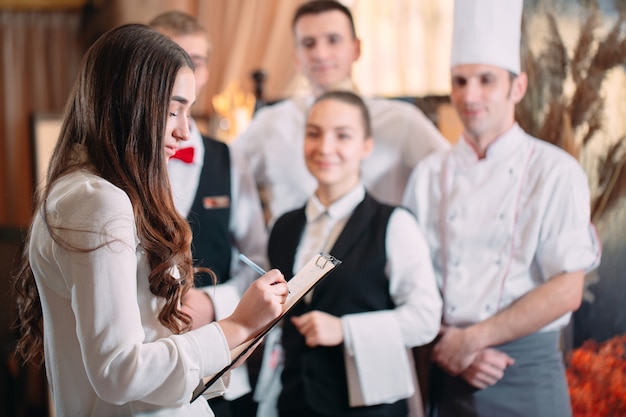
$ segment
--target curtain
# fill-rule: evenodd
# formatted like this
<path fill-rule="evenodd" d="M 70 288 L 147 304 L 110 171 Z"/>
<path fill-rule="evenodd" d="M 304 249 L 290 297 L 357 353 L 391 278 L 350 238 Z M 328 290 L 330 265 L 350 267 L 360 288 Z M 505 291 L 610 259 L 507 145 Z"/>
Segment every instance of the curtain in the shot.
<path fill-rule="evenodd" d="M 397 96 L 411 96 L 440 95 L 449 93 L 449 56 L 451 48 L 453 0 L 397 0 L 389 1 L 367 0 L 345 0 L 344 3 L 351 8 L 355 22 L 357 34 L 362 41 L 362 55 L 354 69 L 354 79 L 361 92 L 366 95 Z"/>
<path fill-rule="evenodd" d="M 114 7 L 112 26 L 130 22 L 148 23 L 155 16 L 168 10 L 180 10 L 197 18 L 210 34 L 213 48 L 210 60 L 210 75 L 209 80 L 202 94 L 198 97 L 194 110 L 196 116 L 209 116 L 212 112 L 211 97 L 226 89 L 231 82 L 238 82 L 244 90 L 253 93 L 254 87 L 251 75 L 254 70 L 260 69 L 266 72 L 265 97 L 271 100 L 284 98 L 296 71 L 292 60 L 291 19 L 295 9 L 305 0 L 213 0 L 209 1 L 197 0 L 145 0 L 141 2 L 131 2 L 116 0 L 109 3 Z"/>
<path fill-rule="evenodd" d="M 2 44 L 0 70 L 0 174 L 0 225 L 15 226 L 24 226 L 29 223 L 31 214 L 31 199 L 34 184 L 32 163 L 31 120 L 34 114 L 61 113 L 74 80 L 80 56 L 78 44 L 80 28 L 80 14 L 76 12 L 22 12 L 0 11 L 0 40 Z"/>

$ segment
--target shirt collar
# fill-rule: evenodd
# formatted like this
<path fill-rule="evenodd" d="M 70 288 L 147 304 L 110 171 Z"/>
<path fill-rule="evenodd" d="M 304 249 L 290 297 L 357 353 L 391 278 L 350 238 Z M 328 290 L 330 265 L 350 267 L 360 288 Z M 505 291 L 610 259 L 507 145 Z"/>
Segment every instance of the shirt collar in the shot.
<path fill-rule="evenodd" d="M 194 159 L 192 163 L 194 165 L 198 165 L 202 166 L 204 159 L 204 149 L 202 137 L 200 131 L 197 126 L 194 120 L 191 118 L 189 119 L 190 127 L 190 138 L 186 141 L 180 142 L 180 148 L 185 148 L 190 147 L 194 148 Z"/>
<path fill-rule="evenodd" d="M 516 122 L 511 128 L 506 131 L 492 142 L 487 148 L 485 159 L 496 159 L 505 158 L 516 152 L 523 142 L 518 137 L 524 132 Z M 479 159 L 475 146 L 469 140 L 462 136 L 459 142 L 458 150 L 462 158 L 467 162 L 477 162 Z"/>
<path fill-rule="evenodd" d="M 305 207 L 305 214 L 307 219 L 307 223 L 312 223 L 318 220 L 325 213 L 327 213 L 329 217 L 335 221 L 337 221 L 345 217 L 349 216 L 365 197 L 365 186 L 360 182 L 357 186 L 326 208 L 315 195 L 312 196 Z"/>

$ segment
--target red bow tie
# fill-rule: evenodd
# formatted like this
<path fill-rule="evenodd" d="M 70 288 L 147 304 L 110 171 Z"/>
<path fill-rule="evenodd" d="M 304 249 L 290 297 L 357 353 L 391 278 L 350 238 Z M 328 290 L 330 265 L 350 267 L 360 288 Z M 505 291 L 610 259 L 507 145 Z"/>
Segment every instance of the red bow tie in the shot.
<path fill-rule="evenodd" d="M 193 162 L 194 156 L 194 148 L 192 147 L 187 147 L 185 148 L 181 148 L 177 150 L 175 154 L 170 158 L 173 158 L 178 159 L 184 162 L 189 164 Z"/>

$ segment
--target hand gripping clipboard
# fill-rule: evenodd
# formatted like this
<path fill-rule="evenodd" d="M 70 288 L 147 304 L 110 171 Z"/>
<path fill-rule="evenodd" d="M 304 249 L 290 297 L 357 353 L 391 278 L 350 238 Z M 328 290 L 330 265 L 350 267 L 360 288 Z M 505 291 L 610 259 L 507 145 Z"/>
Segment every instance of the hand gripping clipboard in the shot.
<path fill-rule="evenodd" d="M 317 283 L 342 262 L 329 254 L 321 253 L 312 258 L 297 274 L 288 281 L 289 294 L 285 302 L 285 309 L 281 315 L 262 329 L 260 333 L 253 338 L 236 347 L 231 350 L 231 362 L 216 374 L 202 379 L 194 391 L 190 402 L 195 401 L 206 390 L 234 366 L 235 363 L 249 352 L 249 350 L 253 347 L 309 292 L 310 292 Z"/>

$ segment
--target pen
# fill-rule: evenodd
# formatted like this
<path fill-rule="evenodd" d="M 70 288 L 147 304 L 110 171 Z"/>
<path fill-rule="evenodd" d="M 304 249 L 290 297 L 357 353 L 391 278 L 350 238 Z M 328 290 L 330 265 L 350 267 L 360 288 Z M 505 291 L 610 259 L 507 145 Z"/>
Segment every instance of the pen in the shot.
<path fill-rule="evenodd" d="M 253 261 L 243 254 L 239 254 L 239 259 L 257 272 L 262 275 L 266 274 L 266 271 Z"/>
<path fill-rule="evenodd" d="M 266 271 L 253 261 L 243 254 L 239 253 L 239 259 L 257 272 L 262 275 L 266 274 Z M 272 285 L 277 283 L 279 282 L 274 282 L 276 283 L 269 284 Z M 290 295 L 290 290 L 289 293 Z"/>

